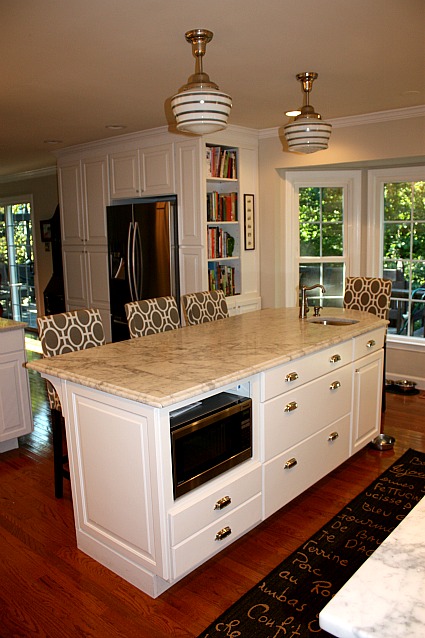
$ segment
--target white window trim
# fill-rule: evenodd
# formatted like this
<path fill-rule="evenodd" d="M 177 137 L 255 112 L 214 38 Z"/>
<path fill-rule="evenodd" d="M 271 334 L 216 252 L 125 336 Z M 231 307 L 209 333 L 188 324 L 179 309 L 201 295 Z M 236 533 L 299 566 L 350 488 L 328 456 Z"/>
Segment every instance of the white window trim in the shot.
<path fill-rule="evenodd" d="M 285 221 L 284 225 L 285 237 L 285 258 L 282 264 L 282 268 L 286 278 L 285 295 L 285 307 L 292 307 L 298 305 L 298 297 L 299 275 L 298 270 L 299 256 L 299 232 L 298 195 L 300 187 L 343 187 L 345 196 L 344 207 L 345 214 L 344 253 L 346 257 L 346 274 L 352 276 L 360 275 L 361 218 L 361 171 L 345 171 L 299 171 L 287 172 L 285 176 Z"/>
<path fill-rule="evenodd" d="M 380 169 L 368 171 L 368 206 L 367 237 L 367 272 L 372 276 L 382 277 L 383 248 L 382 243 L 383 209 L 383 184 L 390 182 L 408 182 L 425 180 L 425 164 L 424 166 Z M 391 343 L 391 348 L 409 351 L 417 351 L 425 348 L 425 338 L 388 334 L 387 341 Z"/>

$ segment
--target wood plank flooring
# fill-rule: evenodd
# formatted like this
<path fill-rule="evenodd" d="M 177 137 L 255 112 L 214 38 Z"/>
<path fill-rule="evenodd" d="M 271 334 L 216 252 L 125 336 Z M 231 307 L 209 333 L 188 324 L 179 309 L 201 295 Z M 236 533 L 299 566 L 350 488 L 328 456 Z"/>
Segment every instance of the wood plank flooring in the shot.
<path fill-rule="evenodd" d="M 37 373 L 30 371 L 34 424 L 34 433 L 20 439 L 20 448 L 0 455 L 0 638 L 50 638 L 87 637 L 91 638 L 196 637 L 210 622 L 325 523 L 409 447 L 425 452 L 425 393 L 410 397 L 387 394 L 387 409 L 383 419 L 384 431 L 397 437 L 394 451 L 380 452 L 366 448 L 251 532 L 185 578 L 156 600 L 150 598 L 81 552 L 76 547 L 70 486 L 66 481 L 64 499 L 56 500 L 53 491 L 51 429 L 44 384 Z"/>

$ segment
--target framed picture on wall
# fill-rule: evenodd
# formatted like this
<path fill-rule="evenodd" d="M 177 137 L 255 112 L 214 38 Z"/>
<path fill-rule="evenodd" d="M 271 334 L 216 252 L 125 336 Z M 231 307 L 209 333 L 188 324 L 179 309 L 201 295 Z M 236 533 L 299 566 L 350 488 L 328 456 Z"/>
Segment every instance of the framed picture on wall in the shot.
<path fill-rule="evenodd" d="M 40 220 L 40 225 L 41 241 L 44 242 L 49 242 L 52 240 L 51 231 L 51 225 L 50 220 L 46 221 L 47 220 L 42 220 L 41 222 Z"/>
<path fill-rule="evenodd" d="M 244 230 L 245 250 L 251 250 L 255 249 L 255 227 L 254 204 L 254 194 L 244 194 Z"/>

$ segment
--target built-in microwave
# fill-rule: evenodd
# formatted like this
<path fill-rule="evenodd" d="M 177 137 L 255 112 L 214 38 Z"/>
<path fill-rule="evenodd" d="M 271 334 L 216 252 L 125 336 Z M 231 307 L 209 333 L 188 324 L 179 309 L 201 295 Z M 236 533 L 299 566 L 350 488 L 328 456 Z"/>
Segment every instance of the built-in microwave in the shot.
<path fill-rule="evenodd" d="M 223 392 L 170 413 L 170 424 L 174 495 L 175 499 L 248 459 L 252 456 L 252 402 L 250 398 Z"/>

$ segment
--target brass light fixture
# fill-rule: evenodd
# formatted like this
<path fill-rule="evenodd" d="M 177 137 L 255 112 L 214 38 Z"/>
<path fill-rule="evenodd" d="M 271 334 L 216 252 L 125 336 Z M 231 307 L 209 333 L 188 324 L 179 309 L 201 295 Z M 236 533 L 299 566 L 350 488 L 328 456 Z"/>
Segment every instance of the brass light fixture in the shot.
<path fill-rule="evenodd" d="M 305 72 L 296 75 L 296 79 L 301 82 L 304 94 L 304 101 L 303 105 L 300 109 L 301 113 L 295 117 L 292 122 L 284 126 L 284 130 L 289 149 L 291 151 L 302 153 L 312 153 L 321 150 L 327 149 L 332 127 L 329 123 L 323 121 L 320 114 L 316 113 L 313 106 L 309 104 L 309 94 L 311 91 L 314 80 L 318 78 L 318 74 L 313 72 Z"/>
<path fill-rule="evenodd" d="M 232 105 L 232 101 L 230 96 L 220 91 L 218 86 L 210 80 L 209 76 L 203 70 L 202 60 L 206 50 L 206 45 L 213 39 L 213 33 L 205 29 L 194 29 L 185 33 L 186 41 L 192 44 L 192 52 L 196 60 L 195 67 L 195 73 L 189 77 L 188 81 L 171 100 L 171 106 L 177 122 L 177 130 L 198 134 L 212 133 L 226 128 L 228 118 Z"/>

